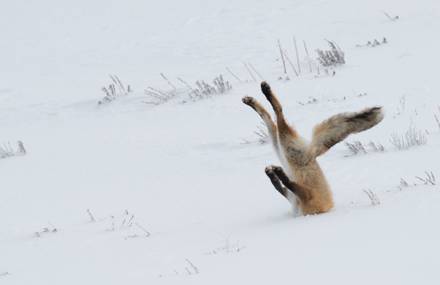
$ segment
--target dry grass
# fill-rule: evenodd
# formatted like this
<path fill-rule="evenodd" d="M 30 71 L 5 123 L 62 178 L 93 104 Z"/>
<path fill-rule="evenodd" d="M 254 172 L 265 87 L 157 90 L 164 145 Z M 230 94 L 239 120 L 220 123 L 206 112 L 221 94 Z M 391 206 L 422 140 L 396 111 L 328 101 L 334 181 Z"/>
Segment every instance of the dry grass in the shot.
<path fill-rule="evenodd" d="M 422 185 L 433 186 L 437 185 L 436 177 L 432 171 L 428 170 L 424 172 L 424 175 L 420 176 L 415 176 L 415 181 L 411 183 L 406 179 L 402 178 L 400 180 L 399 187 L 398 185 L 399 190 L 403 190 L 405 188 L 414 187 Z"/>
<path fill-rule="evenodd" d="M 385 148 L 382 144 L 371 141 L 367 144 L 365 144 L 359 141 L 355 141 L 351 142 L 345 142 L 346 147 L 348 148 L 350 152 L 350 156 L 351 156 L 370 153 L 375 152 L 384 152 Z"/>
<path fill-rule="evenodd" d="M 255 131 L 254 132 L 255 137 L 251 139 L 243 139 L 242 143 L 245 144 L 259 144 L 261 145 L 269 143 L 270 141 L 269 135 L 265 126 L 264 123 L 261 123 L 261 126 L 257 126 L 257 130 Z"/>
<path fill-rule="evenodd" d="M 124 96 L 125 96 L 132 92 L 130 85 L 127 85 L 123 84 L 119 77 L 115 75 L 109 75 L 111 82 L 108 86 L 106 86 L 102 87 L 102 91 L 106 94 L 105 95 L 102 99 L 98 101 L 98 105 L 106 104 L 112 102 L 118 98 Z"/>
<path fill-rule="evenodd" d="M 370 200 L 372 206 L 376 206 L 381 204 L 380 200 L 376 194 L 370 189 L 366 189 L 362 191 L 367 195 Z"/>
<path fill-rule="evenodd" d="M 426 132 L 417 129 L 413 126 L 410 126 L 408 130 L 403 134 L 401 134 L 393 133 L 390 140 L 391 144 L 399 150 L 405 150 L 416 146 L 425 145 L 427 142 L 427 137 Z"/>
<path fill-rule="evenodd" d="M 11 145 L 11 143 L 5 143 L 1 145 L 0 146 L 0 159 L 2 158 L 6 158 L 16 156 L 26 155 L 26 150 L 22 141 L 18 141 L 16 146 Z"/>
<path fill-rule="evenodd" d="M 317 59 L 323 67 L 333 67 L 345 64 L 345 54 L 342 50 L 335 42 L 326 40 L 328 43 L 330 48 L 329 50 L 325 50 L 317 49 L 318 57 Z"/>

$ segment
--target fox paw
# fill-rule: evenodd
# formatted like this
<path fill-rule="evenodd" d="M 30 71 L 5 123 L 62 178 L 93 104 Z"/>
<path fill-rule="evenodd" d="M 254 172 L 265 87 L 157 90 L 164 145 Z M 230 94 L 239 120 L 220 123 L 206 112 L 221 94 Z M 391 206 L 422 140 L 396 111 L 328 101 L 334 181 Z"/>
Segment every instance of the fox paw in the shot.
<path fill-rule="evenodd" d="M 255 101 L 255 99 L 254 98 L 249 96 L 246 96 L 242 98 L 242 102 L 247 105 L 251 106 L 254 105 Z"/>
<path fill-rule="evenodd" d="M 284 173 L 283 169 L 281 168 L 283 167 L 272 165 L 268 166 L 265 169 L 266 174 L 276 174 L 278 175 L 280 173 Z"/>
<path fill-rule="evenodd" d="M 269 174 L 274 173 L 276 168 L 278 168 L 277 166 L 271 165 L 269 167 L 268 165 L 265 169 L 266 174 Z"/>
<path fill-rule="evenodd" d="M 263 94 L 267 96 L 270 96 L 272 92 L 271 89 L 270 85 L 266 82 L 265 81 L 261 82 L 261 89 Z"/>

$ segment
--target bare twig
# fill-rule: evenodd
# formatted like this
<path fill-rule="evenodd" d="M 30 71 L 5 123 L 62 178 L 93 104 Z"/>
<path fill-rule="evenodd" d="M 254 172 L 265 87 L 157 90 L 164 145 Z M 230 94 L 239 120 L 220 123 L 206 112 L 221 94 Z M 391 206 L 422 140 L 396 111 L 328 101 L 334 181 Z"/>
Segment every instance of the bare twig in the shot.
<path fill-rule="evenodd" d="M 129 219 L 127 223 L 127 227 L 131 227 L 133 224 L 135 216 L 136 215 L 132 214 Z"/>
<path fill-rule="evenodd" d="M 185 259 L 187 263 L 188 263 L 190 267 L 193 271 L 194 272 L 189 271 L 187 271 L 190 275 L 193 274 L 199 274 L 199 270 L 197 266 L 196 266 L 187 258 Z M 188 270 L 188 268 L 186 269 Z"/>
<path fill-rule="evenodd" d="M 171 86 L 173 90 L 177 90 L 177 89 L 166 76 L 162 73 L 160 73 L 161 76 L 168 84 L 169 85 Z"/>
<path fill-rule="evenodd" d="M 311 74 L 312 72 L 312 61 L 309 54 L 307 46 L 305 41 L 303 41 L 304 49 L 306 53 L 308 61 L 309 66 L 309 70 Z"/>
<path fill-rule="evenodd" d="M 135 222 L 134 224 L 145 233 L 146 238 L 147 237 L 151 236 L 151 233 L 147 230 L 141 225 L 139 223 Z"/>
<path fill-rule="evenodd" d="M 282 48 L 280 40 L 278 40 L 278 45 L 281 58 L 283 65 L 283 70 L 285 75 L 287 75 L 287 71 L 284 57 L 284 53 Z"/>
<path fill-rule="evenodd" d="M 416 176 L 417 179 L 421 181 L 424 185 L 436 185 L 436 179 L 434 173 L 431 171 L 425 171 L 425 177 L 421 178 L 423 177 Z"/>
<path fill-rule="evenodd" d="M 395 15 L 397 16 L 392 17 L 386 12 L 384 10 L 383 14 L 391 21 L 395 21 L 399 19 L 399 16 Z"/>
<path fill-rule="evenodd" d="M 229 73 L 240 83 L 244 82 L 237 76 L 227 67 L 226 68 L 226 69 L 228 72 Z"/>
<path fill-rule="evenodd" d="M 293 36 L 293 41 L 296 54 L 297 65 L 298 69 L 298 73 L 301 74 L 301 69 L 299 57 L 299 52 L 297 46 L 296 38 L 294 37 Z"/>
<path fill-rule="evenodd" d="M 380 200 L 376 194 L 370 189 L 364 189 L 363 192 L 367 195 L 370 200 L 372 206 L 375 206 L 380 205 Z"/>
<path fill-rule="evenodd" d="M 438 115 L 434 115 L 436 121 L 439 129 L 440 131 L 440 119 L 436 116 Z"/>
<path fill-rule="evenodd" d="M 262 76 L 255 68 L 251 63 L 248 63 L 248 66 L 253 70 L 255 74 L 257 74 L 260 79 L 260 80 L 264 80 L 264 78 Z"/>
<path fill-rule="evenodd" d="M 439 117 L 435 114 L 434 113 L 434 117 L 436 121 L 437 125 L 440 131 L 440 121 Z M 440 104 L 438 107 L 439 114 L 440 116 Z"/>
<path fill-rule="evenodd" d="M 165 92 L 154 88 L 150 86 L 148 86 L 144 91 L 145 95 L 146 95 L 154 100 L 144 102 L 148 104 L 158 105 L 163 104 L 171 100 L 177 96 L 177 92 L 174 90 Z"/>
<path fill-rule="evenodd" d="M 89 216 L 90 220 L 90 222 L 95 222 L 96 220 L 90 210 L 91 209 L 88 209 L 86 210 Z"/>
<path fill-rule="evenodd" d="M 288 56 L 286 51 L 284 51 L 284 55 L 287 60 L 289 63 L 289 64 L 294 72 L 296 76 L 299 76 L 299 74 L 294 66 L 293 62 L 292 62 Z"/>
<path fill-rule="evenodd" d="M 179 77 L 177 79 L 186 87 L 190 90 L 194 90 L 193 89 L 190 85 L 191 84 L 189 84 L 184 80 Z"/>
<path fill-rule="evenodd" d="M 111 231 L 115 231 L 115 217 L 112 215 L 110 216 L 111 220 L 111 226 L 112 226 L 110 230 Z"/>
<path fill-rule="evenodd" d="M 113 82 L 114 86 L 117 86 L 118 87 L 120 92 L 122 93 L 120 94 L 124 94 L 128 92 L 127 91 L 125 87 L 122 83 L 118 76 L 114 75 L 109 75 L 109 76 Z"/>
<path fill-rule="evenodd" d="M 257 81 L 255 77 L 252 72 L 248 66 L 244 61 L 243 64 L 250 75 L 253 81 L 255 82 Z"/>

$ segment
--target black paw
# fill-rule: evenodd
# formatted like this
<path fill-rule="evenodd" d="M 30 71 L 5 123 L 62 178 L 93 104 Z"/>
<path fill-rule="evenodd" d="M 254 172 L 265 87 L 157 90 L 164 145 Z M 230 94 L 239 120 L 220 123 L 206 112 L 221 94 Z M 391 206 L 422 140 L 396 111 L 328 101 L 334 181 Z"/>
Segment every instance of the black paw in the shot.
<path fill-rule="evenodd" d="M 280 171 L 283 171 L 281 167 L 273 165 L 269 165 L 271 166 L 267 166 L 265 169 L 266 174 L 273 174 L 271 175 L 275 174 Z"/>
<path fill-rule="evenodd" d="M 286 183 L 291 180 L 288 178 L 286 174 L 282 168 L 283 167 L 277 166 L 272 166 L 272 170 L 275 175 L 280 179 L 284 182 L 282 183 Z"/>
<path fill-rule="evenodd" d="M 273 167 L 274 166 L 267 166 L 265 169 L 265 173 L 269 176 L 274 174 Z"/>
<path fill-rule="evenodd" d="M 282 173 L 284 172 L 282 168 L 283 167 L 277 166 L 272 166 L 272 170 L 276 173 L 279 174 L 277 173 Z"/>
<path fill-rule="evenodd" d="M 270 85 L 267 82 L 263 81 L 262 83 L 261 81 L 261 88 L 262 92 L 266 97 L 271 95 L 272 92 L 271 89 Z"/>

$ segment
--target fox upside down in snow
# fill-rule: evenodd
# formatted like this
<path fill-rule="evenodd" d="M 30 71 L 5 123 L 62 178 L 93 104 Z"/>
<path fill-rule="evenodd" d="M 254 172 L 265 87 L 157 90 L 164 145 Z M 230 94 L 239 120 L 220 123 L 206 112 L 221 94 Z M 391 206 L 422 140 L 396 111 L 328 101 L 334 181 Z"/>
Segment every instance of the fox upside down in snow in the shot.
<path fill-rule="evenodd" d="M 324 175 L 316 159 L 319 155 L 323 154 L 334 145 L 345 139 L 348 135 L 366 130 L 378 124 L 384 117 L 381 107 L 375 107 L 367 108 L 359 112 L 337 114 L 320 123 L 314 127 L 312 139 L 310 144 L 300 137 L 294 128 L 287 123 L 284 117 L 282 107 L 279 101 L 272 91 L 270 86 L 265 82 L 261 82 L 261 88 L 262 92 L 271 105 L 275 113 L 276 121 L 272 121 L 271 116 L 261 104 L 252 97 L 245 97 L 241 100 L 256 111 L 263 120 L 268 129 L 269 135 L 278 156 L 285 167 L 285 171 L 279 166 L 267 166 L 265 172 L 278 192 L 288 199 L 293 204 L 297 204 L 303 215 L 323 213 L 329 211 L 333 206 L 332 193 Z"/>

